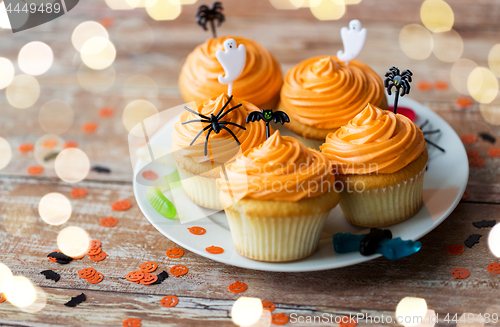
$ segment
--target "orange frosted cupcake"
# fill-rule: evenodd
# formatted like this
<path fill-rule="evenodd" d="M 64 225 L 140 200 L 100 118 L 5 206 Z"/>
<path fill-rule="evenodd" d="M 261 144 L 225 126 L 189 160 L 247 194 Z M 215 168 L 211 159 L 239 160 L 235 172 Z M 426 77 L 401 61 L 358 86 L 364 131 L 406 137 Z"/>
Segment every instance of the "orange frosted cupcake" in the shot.
<path fill-rule="evenodd" d="M 428 156 L 422 131 L 407 117 L 384 110 L 368 104 L 363 111 L 335 132 L 328 135 L 325 142 L 321 147 L 321 151 L 329 158 L 336 172 L 338 181 L 337 190 L 341 192 L 340 206 L 347 220 L 353 224 L 365 227 L 380 227 L 395 224 L 410 218 L 421 209 L 423 202 L 423 185 L 425 169 Z"/>
<path fill-rule="evenodd" d="M 273 135 L 258 147 L 246 151 L 227 167 L 226 172 L 227 176 L 221 175 L 217 182 L 220 189 L 220 200 L 225 209 L 235 247 L 240 254 L 250 259 L 275 262 L 296 260 L 309 256 L 316 251 L 325 222 L 330 212 L 338 203 L 339 195 L 334 189 L 335 176 L 331 172 L 331 165 L 326 157 L 318 151 L 308 149 L 293 137 L 281 136 L 277 130 Z"/>
<path fill-rule="evenodd" d="M 350 61 L 348 66 L 342 61 L 333 56 L 321 56 L 305 60 L 293 67 L 286 73 L 281 93 L 281 101 L 278 109 L 286 112 L 290 116 L 291 122 L 285 126 L 293 131 L 306 146 L 317 148 L 323 143 L 327 135 L 347 123 L 364 109 L 368 102 L 387 110 L 387 101 L 382 80 L 370 67 L 356 60 Z"/>
<path fill-rule="evenodd" d="M 211 97 L 219 95 L 227 90 L 227 86 L 219 83 L 218 76 L 225 72 L 214 54 L 219 50 L 223 50 L 223 43 L 227 38 L 232 38 L 239 44 L 244 44 L 247 50 L 245 67 L 242 73 L 234 83 L 232 94 L 236 97 L 254 104 L 260 108 L 268 109 L 275 108 L 279 100 L 279 94 L 282 83 L 282 73 L 279 63 L 272 54 L 255 41 L 241 37 L 225 36 L 226 37 L 210 38 L 204 43 L 198 46 L 188 56 L 182 68 L 179 78 L 179 88 L 183 99 L 187 102 L 194 101 L 198 104 Z"/>
<path fill-rule="evenodd" d="M 221 120 L 244 126 L 246 130 L 230 125 L 226 125 L 235 135 L 241 144 L 241 149 L 228 131 L 222 129 L 218 134 L 211 132 L 208 139 L 207 154 L 205 156 L 205 141 L 209 130 L 204 130 L 192 145 L 189 145 L 201 131 L 209 125 L 208 123 L 197 122 L 181 124 L 193 120 L 200 120 L 199 116 L 187 111 L 182 114 L 179 121 L 174 126 L 174 131 L 172 135 L 172 153 L 176 162 L 184 191 L 189 198 L 198 205 L 214 209 L 222 209 L 219 199 L 219 191 L 215 182 L 223 170 L 223 165 L 233 160 L 240 151 L 245 151 L 258 145 L 265 140 L 265 125 L 263 121 L 246 125 L 246 116 L 252 111 L 261 111 L 257 107 L 248 102 L 233 98 L 223 111 L 223 113 L 240 104 L 242 105 L 224 116 Z M 217 115 L 230 98 L 224 93 L 205 101 L 191 110 L 206 116 Z"/>

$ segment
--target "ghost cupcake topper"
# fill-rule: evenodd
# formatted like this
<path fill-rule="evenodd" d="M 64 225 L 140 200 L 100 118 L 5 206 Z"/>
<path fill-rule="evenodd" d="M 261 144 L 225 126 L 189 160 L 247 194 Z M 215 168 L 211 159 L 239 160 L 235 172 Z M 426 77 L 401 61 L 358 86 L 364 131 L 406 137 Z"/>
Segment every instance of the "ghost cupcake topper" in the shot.
<path fill-rule="evenodd" d="M 215 21 L 217 21 L 217 28 L 225 21 L 225 17 L 222 12 L 223 11 L 222 2 L 214 2 L 210 8 L 206 5 L 200 5 L 196 14 L 197 22 L 206 32 L 208 30 L 206 24 L 210 21 L 210 26 L 212 31 L 213 37 L 216 38 L 216 34 Z"/>
<path fill-rule="evenodd" d="M 337 53 L 337 58 L 342 61 L 344 61 L 347 66 L 350 61 L 357 57 L 361 51 L 364 45 L 366 38 L 366 28 L 362 28 L 362 26 L 359 20 L 351 20 L 349 24 L 349 28 L 345 27 L 341 28 L 341 36 L 344 48 L 344 51 L 340 50 Z"/>
<path fill-rule="evenodd" d="M 224 70 L 225 75 L 219 74 L 218 79 L 219 83 L 228 85 L 228 90 L 227 95 L 232 96 L 233 82 L 240 76 L 244 69 L 246 61 L 246 49 L 244 44 L 241 44 L 238 46 L 235 40 L 231 38 L 225 40 L 223 44 L 225 50 L 218 50 L 216 53 L 216 57 L 219 62 Z"/>

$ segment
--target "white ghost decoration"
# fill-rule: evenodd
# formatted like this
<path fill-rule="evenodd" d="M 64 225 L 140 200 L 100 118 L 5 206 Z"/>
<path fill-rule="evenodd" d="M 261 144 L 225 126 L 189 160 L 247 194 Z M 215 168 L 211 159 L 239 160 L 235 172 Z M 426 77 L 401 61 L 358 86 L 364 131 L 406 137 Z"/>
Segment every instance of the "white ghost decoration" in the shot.
<path fill-rule="evenodd" d="M 362 28 L 362 26 L 359 20 L 352 20 L 349 24 L 349 28 L 345 27 L 341 28 L 341 36 L 344 48 L 344 51 L 340 50 L 336 53 L 339 60 L 344 61 L 346 65 L 357 56 L 361 51 L 364 45 L 366 38 L 366 28 Z"/>
<path fill-rule="evenodd" d="M 240 43 L 239 47 L 234 39 L 231 38 L 224 41 L 223 45 L 224 47 L 224 51 L 218 50 L 215 55 L 225 72 L 225 77 L 221 73 L 218 77 L 218 81 L 222 84 L 228 84 L 228 96 L 232 96 L 232 90 L 233 82 L 240 76 L 244 69 L 246 61 L 246 50 L 245 45 L 241 44 Z"/>

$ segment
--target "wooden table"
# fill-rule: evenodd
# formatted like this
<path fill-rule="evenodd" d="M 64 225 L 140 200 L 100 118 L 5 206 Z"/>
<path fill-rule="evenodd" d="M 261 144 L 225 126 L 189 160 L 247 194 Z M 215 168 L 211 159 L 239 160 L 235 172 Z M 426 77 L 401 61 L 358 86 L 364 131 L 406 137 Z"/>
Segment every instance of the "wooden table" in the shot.
<path fill-rule="evenodd" d="M 140 74 L 152 77 L 158 88 L 158 96 L 147 98 L 161 111 L 182 103 L 176 83 L 183 60 L 190 51 L 209 36 L 196 25 L 193 18 L 197 6 L 184 6 L 182 15 L 175 21 L 155 22 L 141 9 L 130 11 L 113 11 L 102 2 L 82 1 L 72 12 L 50 23 L 14 35 L 0 29 L 0 55 L 15 61 L 19 50 L 26 43 L 37 40 L 47 43 L 54 51 L 54 63 L 48 72 L 38 77 L 42 93 L 35 105 L 27 109 L 16 109 L 8 104 L 4 91 L 0 91 L 0 136 L 8 141 L 13 150 L 13 157 L 9 165 L 0 172 L 1 261 L 16 275 L 26 276 L 46 293 L 47 301 L 42 311 L 26 313 L 7 302 L 0 304 L 0 324 L 11 326 L 118 326 L 128 317 L 141 318 L 143 326 L 163 325 L 184 326 L 231 326 L 231 306 L 240 295 L 227 292 L 228 285 L 237 280 L 250 285 L 244 295 L 275 302 L 278 312 L 308 316 L 326 313 L 340 315 L 363 313 L 374 316 L 393 315 L 398 302 L 405 296 L 422 297 L 439 316 L 439 325 L 448 325 L 443 319 L 446 314 L 500 312 L 500 276 L 486 272 L 486 265 L 496 260 L 489 250 L 486 242 L 488 229 L 477 230 L 471 223 L 483 219 L 499 219 L 500 189 L 499 159 L 489 158 L 486 153 L 491 144 L 482 140 L 467 149 L 477 149 L 486 162 L 485 168 L 471 168 L 468 188 L 471 197 L 462 202 L 445 222 L 421 240 L 424 246 L 418 254 L 393 262 L 381 258 L 346 268 L 308 273 L 272 273 L 238 268 L 218 263 L 187 251 L 181 259 L 167 259 L 164 251 L 176 245 L 156 231 L 139 210 L 132 191 L 132 171 L 125 129 L 121 120 L 122 110 L 131 99 L 122 94 L 123 82 L 130 76 Z M 398 45 L 399 30 L 407 23 L 420 23 L 418 11 L 421 1 L 364 0 L 359 6 L 348 6 L 347 13 L 339 22 L 319 22 L 307 10 L 277 11 L 265 0 L 243 1 L 225 1 L 227 20 L 218 33 L 247 36 L 260 42 L 278 58 L 284 70 L 308 57 L 321 54 L 334 54 L 341 46 L 339 31 L 352 18 L 359 18 L 369 30 L 368 40 L 359 59 L 367 63 L 381 75 L 392 65 L 412 69 L 415 74 L 414 86 L 420 81 L 449 81 L 450 63 L 443 63 L 433 56 L 423 61 L 412 60 L 405 56 Z M 69 193 L 74 186 L 58 179 L 50 167 L 39 177 L 29 177 L 26 168 L 36 163 L 32 153 L 23 155 L 16 150 L 21 142 L 35 142 L 45 134 L 38 121 L 38 111 L 43 104 L 53 98 L 70 102 L 76 115 L 71 130 L 60 136 L 65 140 L 75 140 L 93 164 L 110 167 L 111 174 L 92 172 L 78 186 L 88 189 L 88 197 L 72 200 Z M 114 67 L 116 78 L 112 86 L 102 93 L 89 93 L 78 84 L 77 75 L 81 62 L 70 40 L 73 29 L 82 21 L 114 18 L 108 32 L 118 51 Z M 465 42 L 463 57 L 487 67 L 488 50 L 498 41 L 500 7 L 492 1 L 448 1 L 455 12 L 455 27 Z M 468 110 L 456 110 L 454 103 L 459 94 L 450 86 L 450 90 L 423 92 L 414 87 L 410 96 L 434 110 L 453 126 L 458 134 L 484 132 L 499 135 L 500 129 L 485 122 L 476 103 Z M 58 232 L 67 225 L 81 226 L 94 238 L 102 241 L 103 250 L 110 256 L 103 261 L 93 262 L 86 258 L 62 266 L 51 262 L 45 256 L 57 247 L 56 238 Z M 116 36 L 121 23 L 136 18 L 148 24 L 154 33 L 154 44 L 145 54 L 130 54 L 122 50 Z M 147 260 L 156 261 L 164 270 L 177 263 L 189 266 L 189 274 L 179 278 L 171 277 L 159 286 L 149 287 L 128 282 L 125 275 Z M 70 221 L 62 226 L 51 226 L 40 220 L 37 207 L 41 197 L 50 192 L 59 192 L 71 200 L 73 211 Z M 483 234 L 481 242 L 457 257 L 448 254 L 445 248 L 451 243 L 461 243 L 473 233 Z M 77 270 L 90 265 L 105 275 L 104 282 L 91 284 L 78 277 Z M 130 199 L 133 208 L 124 212 L 112 212 L 109 204 L 122 199 Z M 166 295 L 177 295 L 180 303 L 174 308 L 162 308 L 157 300 Z M 472 275 L 466 280 L 454 280 L 449 271 L 456 267 L 466 267 Z M 86 294 L 87 300 L 75 309 L 62 304 L 82 292 Z M 95 134 L 82 134 L 81 125 L 88 121 L 98 121 L 99 127 Z M 113 106 L 117 111 L 113 118 L 101 119 L 97 111 L 103 106 Z M 110 214 L 120 220 L 115 228 L 100 227 L 99 221 Z M 56 284 L 39 273 L 50 268 L 62 275 Z M 141 33 L 148 31 L 140 29 L 133 36 L 137 43 L 146 42 Z"/>

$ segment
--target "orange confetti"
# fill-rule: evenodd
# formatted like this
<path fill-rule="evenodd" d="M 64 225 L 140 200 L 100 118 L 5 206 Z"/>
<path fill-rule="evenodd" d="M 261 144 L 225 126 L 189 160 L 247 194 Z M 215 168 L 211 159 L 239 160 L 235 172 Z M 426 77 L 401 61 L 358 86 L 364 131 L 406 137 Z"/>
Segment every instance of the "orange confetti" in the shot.
<path fill-rule="evenodd" d="M 100 283 L 103 279 L 103 274 L 97 271 L 95 275 L 91 277 L 86 279 L 88 283 L 95 284 Z"/>
<path fill-rule="evenodd" d="M 463 268 L 456 268 L 451 271 L 452 276 L 456 279 L 464 279 L 469 277 L 470 276 L 470 272 L 467 269 Z"/>
<path fill-rule="evenodd" d="M 89 121 L 91 122 L 87 122 L 82 125 L 82 131 L 87 134 L 89 134 L 93 133 L 97 130 L 98 126 L 99 125 L 95 122 Z"/>
<path fill-rule="evenodd" d="M 279 325 L 284 325 L 289 322 L 289 317 L 284 313 L 276 313 L 271 316 L 271 320 L 272 324 Z"/>
<path fill-rule="evenodd" d="M 56 139 L 47 139 L 42 142 L 42 146 L 47 149 L 51 149 L 57 146 L 58 144 L 58 140 Z"/>
<path fill-rule="evenodd" d="M 206 233 L 206 230 L 204 228 L 197 226 L 195 226 L 193 227 L 187 229 L 193 234 L 196 235 L 202 235 Z"/>
<path fill-rule="evenodd" d="M 500 274 L 500 263 L 496 262 L 494 262 L 487 265 L 487 271 L 494 274 Z"/>
<path fill-rule="evenodd" d="M 27 153 L 31 152 L 34 148 L 34 144 L 32 143 L 23 143 L 19 145 L 18 150 L 19 152 L 24 154 Z"/>
<path fill-rule="evenodd" d="M 433 87 L 431 82 L 427 81 L 421 81 L 417 83 L 417 89 L 420 91 L 424 92 L 432 90 Z"/>
<path fill-rule="evenodd" d="M 127 318 L 122 322 L 122 326 L 125 327 L 141 327 L 141 319 L 139 318 Z"/>
<path fill-rule="evenodd" d="M 2 293 L 0 293 L 0 303 L 1 303 L 5 302 L 6 298 L 4 294 Z"/>
<path fill-rule="evenodd" d="M 183 256 L 184 252 L 183 250 L 175 247 L 172 248 L 166 251 L 166 256 L 170 258 L 178 258 Z"/>
<path fill-rule="evenodd" d="M 470 97 L 462 96 L 458 98 L 457 99 L 455 103 L 456 105 L 459 109 L 466 109 L 472 106 L 473 102 L 471 98 Z"/>
<path fill-rule="evenodd" d="M 176 277 L 178 277 L 184 275 L 188 272 L 188 268 L 186 266 L 180 265 L 175 265 L 170 269 L 170 273 Z"/>
<path fill-rule="evenodd" d="M 247 290 L 247 286 L 245 283 L 237 281 L 233 282 L 235 283 L 230 284 L 228 288 L 229 290 L 230 291 L 234 293 L 241 293 Z"/>
<path fill-rule="evenodd" d="M 63 149 L 74 148 L 78 148 L 78 143 L 75 141 L 67 140 L 69 141 L 66 141 L 63 145 Z"/>
<path fill-rule="evenodd" d="M 270 302 L 262 300 L 262 305 L 264 310 L 269 310 L 267 311 L 273 312 L 275 309 L 275 304 L 272 302 Z"/>
<path fill-rule="evenodd" d="M 436 90 L 443 91 L 445 91 L 449 89 L 449 84 L 445 81 L 437 81 L 436 80 L 435 85 Z"/>
<path fill-rule="evenodd" d="M 342 318 L 340 323 L 339 321 L 338 327 L 353 327 L 357 326 L 357 322 L 354 318 L 350 318 L 350 317 L 345 316 L 343 317 Z"/>
<path fill-rule="evenodd" d="M 100 24 L 107 29 L 113 25 L 114 21 L 115 20 L 111 17 L 103 17 L 105 18 L 101 18 L 99 21 Z"/>
<path fill-rule="evenodd" d="M 100 247 L 96 247 L 98 248 L 90 248 L 87 253 L 87 255 L 92 256 L 100 254 L 102 252 L 102 248 Z"/>
<path fill-rule="evenodd" d="M 468 150 L 466 151 L 468 158 L 475 158 L 480 157 L 479 151 L 477 150 Z"/>
<path fill-rule="evenodd" d="M 98 240 L 91 240 L 90 243 L 90 247 L 91 249 L 100 248 L 101 246 L 101 242 Z"/>
<path fill-rule="evenodd" d="M 96 270 L 94 268 L 88 267 L 86 268 L 84 268 L 78 271 L 78 275 L 80 278 L 87 279 L 92 277 L 96 274 Z"/>
<path fill-rule="evenodd" d="M 465 134 L 461 136 L 461 140 L 464 144 L 468 145 L 472 145 L 476 143 L 477 141 L 477 136 L 473 134 Z"/>
<path fill-rule="evenodd" d="M 470 196 L 470 194 L 466 189 L 464 193 L 462 196 L 461 200 L 467 200 Z"/>
<path fill-rule="evenodd" d="M 142 264 L 139 266 L 140 270 L 146 273 L 150 273 L 155 271 L 157 269 L 158 265 L 154 262 L 153 262 L 149 261 L 151 262 L 146 262 Z"/>
<path fill-rule="evenodd" d="M 493 147 L 488 150 L 487 155 L 492 158 L 499 158 L 500 156 L 500 148 L 494 147 Z"/>
<path fill-rule="evenodd" d="M 126 200 L 120 200 L 122 201 L 117 201 L 112 204 L 111 206 L 112 210 L 117 211 L 123 211 L 127 210 L 131 208 L 131 204 L 130 201 Z"/>
<path fill-rule="evenodd" d="M 206 251 L 212 254 L 220 254 L 224 252 L 224 249 L 220 247 L 216 246 L 211 246 L 206 248 Z"/>
<path fill-rule="evenodd" d="M 104 107 L 99 110 L 99 116 L 102 118 L 108 118 L 113 116 L 115 112 L 114 108 L 110 107 Z"/>
<path fill-rule="evenodd" d="M 31 176 L 37 176 L 43 173 L 44 169 L 42 166 L 36 165 L 32 165 L 27 168 L 27 173 Z"/>
<path fill-rule="evenodd" d="M 100 225 L 104 227 L 113 227 L 117 225 L 118 220 L 115 218 L 111 216 L 109 217 L 104 218 L 100 221 Z"/>
<path fill-rule="evenodd" d="M 85 188 L 81 187 L 77 187 L 72 189 L 70 195 L 71 193 L 72 198 L 77 199 L 75 198 L 80 198 L 85 197 L 88 193 L 88 192 Z"/>
<path fill-rule="evenodd" d="M 133 282 L 138 282 L 143 278 L 144 278 L 145 273 L 142 271 L 131 271 L 133 272 L 129 272 L 126 277 L 127 280 Z"/>
<path fill-rule="evenodd" d="M 158 179 L 158 175 L 154 172 L 150 170 L 142 172 L 142 175 L 144 179 L 153 181 L 157 179 Z"/>
<path fill-rule="evenodd" d="M 159 301 L 163 307 L 174 307 L 178 304 L 178 300 L 179 301 L 177 297 L 172 295 L 167 295 L 169 296 L 166 296 L 160 300 Z"/>
<path fill-rule="evenodd" d="M 481 157 L 469 157 L 469 166 L 473 168 L 481 168 L 485 166 L 485 160 Z"/>
<path fill-rule="evenodd" d="M 102 250 L 99 254 L 90 256 L 88 257 L 93 261 L 101 261 L 105 259 L 108 255 L 103 251 Z"/>
<path fill-rule="evenodd" d="M 158 280 L 158 276 L 156 275 L 145 272 L 144 275 L 144 276 L 140 281 L 141 284 L 144 285 L 149 285 L 154 283 Z"/>

